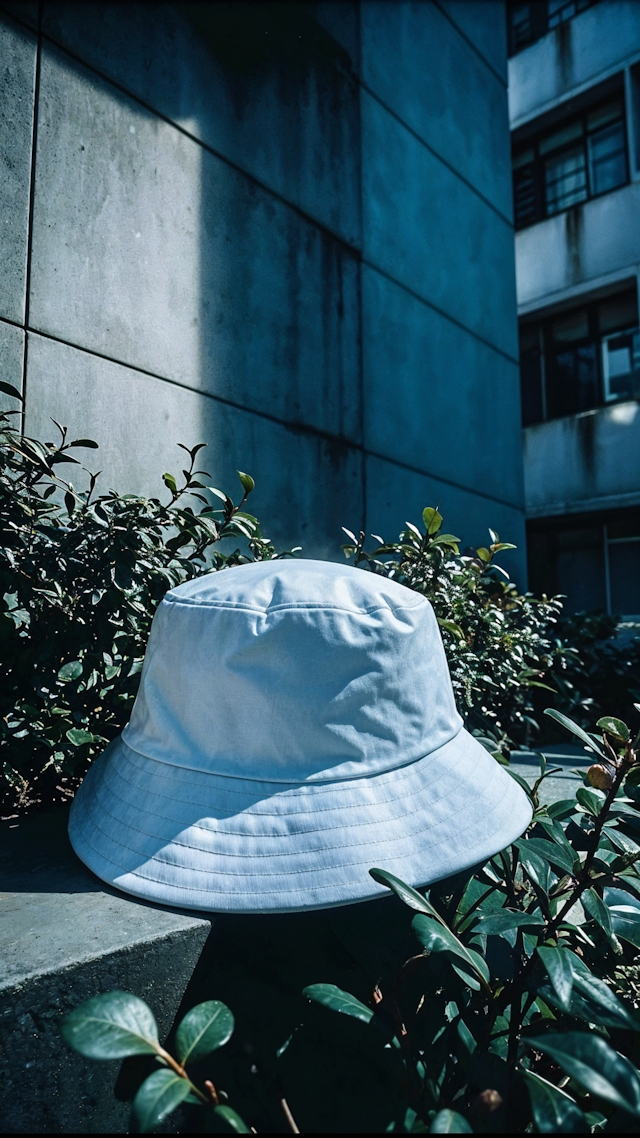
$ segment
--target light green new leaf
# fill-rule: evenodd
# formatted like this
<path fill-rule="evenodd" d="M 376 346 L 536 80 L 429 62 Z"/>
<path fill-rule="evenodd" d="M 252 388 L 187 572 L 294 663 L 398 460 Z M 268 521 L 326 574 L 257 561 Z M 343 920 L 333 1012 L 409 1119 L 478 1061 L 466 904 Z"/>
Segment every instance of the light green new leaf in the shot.
<path fill-rule="evenodd" d="M 132 1133 L 148 1133 L 153 1131 L 167 1115 L 171 1113 L 191 1093 L 191 1085 L 186 1078 L 181 1077 L 171 1070 L 164 1069 L 155 1072 L 146 1079 L 137 1092 L 132 1104 L 130 1128 Z"/>
<path fill-rule="evenodd" d="M 442 517 L 436 509 L 427 507 L 423 511 L 423 521 L 429 536 L 435 534 L 440 528 L 442 524 Z"/>
<path fill-rule="evenodd" d="M 176 1032 L 176 1049 L 181 1066 L 197 1062 L 228 1041 L 234 1031 L 234 1018 L 230 1010 L 221 1001 L 208 1001 L 195 1007 L 183 1018 Z"/>
<path fill-rule="evenodd" d="M 459 1133 L 473 1133 L 472 1128 L 462 1115 L 449 1109 L 445 1109 L 437 1113 L 433 1119 L 428 1132 L 434 1134 Z"/>
<path fill-rule="evenodd" d="M 237 471 L 243 488 L 247 494 L 253 491 L 255 487 L 255 482 L 253 478 L 249 475 L 241 471 Z"/>
<path fill-rule="evenodd" d="M 605 1040 L 598 1035 L 579 1032 L 570 1033 L 531 1038 L 526 1038 L 527 1045 L 554 1058 L 571 1077 L 575 1079 L 590 1093 L 640 1118 L 640 1076 L 629 1060 L 613 1050 Z"/>
<path fill-rule="evenodd" d="M 585 1116 L 572 1098 L 562 1090 L 533 1072 L 525 1070 L 524 1074 L 530 1098 L 534 1122 L 539 1133 L 589 1133 L 589 1127 Z"/>
<path fill-rule="evenodd" d="M 69 1045 L 86 1057 L 107 1060 L 145 1053 L 157 1053 L 159 1046 L 157 1025 L 152 1013 L 144 1001 L 127 992 L 115 990 L 111 992 L 91 998 L 80 1005 L 64 1018 L 61 1028 L 63 1037 Z"/>
<path fill-rule="evenodd" d="M 303 989 L 303 996 L 327 1007 L 334 1011 L 357 1019 L 365 1023 L 369 1023 L 374 1014 L 373 1010 L 367 1007 L 349 993 L 345 992 L 333 984 L 321 984 L 309 985 Z"/>

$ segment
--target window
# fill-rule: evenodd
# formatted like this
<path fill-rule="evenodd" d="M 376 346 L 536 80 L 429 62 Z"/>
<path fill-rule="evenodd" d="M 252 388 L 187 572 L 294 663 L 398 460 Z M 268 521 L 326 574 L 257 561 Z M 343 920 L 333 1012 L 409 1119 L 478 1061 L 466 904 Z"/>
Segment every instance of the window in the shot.
<path fill-rule="evenodd" d="M 516 228 L 521 228 L 558 213 L 586 200 L 614 190 L 627 183 L 628 173 L 624 104 L 622 91 L 619 96 L 583 113 L 567 123 L 514 148 L 513 169 L 514 211 Z"/>
<path fill-rule="evenodd" d="M 520 332 L 520 369 L 523 425 L 528 426 L 542 421 L 571 415 L 616 401 L 640 397 L 640 342 L 636 289 L 630 289 L 614 296 L 535 322 L 522 322 Z"/>
<path fill-rule="evenodd" d="M 599 608 L 618 616 L 640 618 L 640 510 L 634 508 L 612 512 L 608 515 L 574 516 L 530 522 L 528 526 L 529 584 L 534 593 L 563 593 L 568 597 L 564 607 L 569 613 Z"/>
<path fill-rule="evenodd" d="M 597 0 L 524 0 L 508 0 L 507 9 L 509 55 L 515 54 L 561 24 L 577 15 L 592 5 Z"/>

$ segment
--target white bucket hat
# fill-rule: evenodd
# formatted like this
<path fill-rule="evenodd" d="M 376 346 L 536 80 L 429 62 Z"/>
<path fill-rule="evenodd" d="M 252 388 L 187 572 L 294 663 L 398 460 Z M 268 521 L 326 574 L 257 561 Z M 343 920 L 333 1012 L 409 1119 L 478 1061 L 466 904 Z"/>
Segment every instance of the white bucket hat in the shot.
<path fill-rule="evenodd" d="M 412 885 L 426 885 L 484 860 L 520 836 L 531 819 L 531 807 L 522 789 L 465 729 L 457 712 L 442 642 L 433 610 L 426 598 L 393 581 L 357 568 L 310 560 L 276 560 L 250 564 L 201 577 L 167 593 L 154 618 L 138 693 L 129 724 L 90 769 L 75 798 L 68 827 L 75 853 L 103 880 L 137 897 L 182 908 L 253 913 L 316 909 L 371 899 L 386 892 L 367 873 L 372 866 L 384 867 Z"/>

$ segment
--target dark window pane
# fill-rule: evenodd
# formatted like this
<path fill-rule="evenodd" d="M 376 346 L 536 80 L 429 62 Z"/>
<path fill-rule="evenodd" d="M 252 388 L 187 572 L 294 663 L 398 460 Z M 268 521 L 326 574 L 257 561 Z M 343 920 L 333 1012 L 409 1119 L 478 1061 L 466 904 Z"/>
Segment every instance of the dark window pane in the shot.
<path fill-rule="evenodd" d="M 527 350 L 521 350 L 520 363 L 521 396 L 522 404 L 522 423 L 525 427 L 542 421 L 543 417 L 541 359 L 539 348 L 535 347 Z"/>
<path fill-rule="evenodd" d="M 521 3 L 511 8 L 509 15 L 510 25 L 511 52 L 515 52 L 523 46 L 531 41 L 533 37 L 533 30 L 531 16 L 531 3 Z"/>
<path fill-rule="evenodd" d="M 635 290 L 630 290 L 602 302 L 598 307 L 598 328 L 601 333 L 611 332 L 620 329 L 632 328 L 638 326 L 638 312 L 637 299 Z"/>
<path fill-rule="evenodd" d="M 567 595 L 565 610 L 570 613 L 597 608 L 606 608 L 606 598 L 603 548 L 601 542 L 571 549 L 558 550 L 557 567 L 557 582 L 559 592 Z"/>
<path fill-rule="evenodd" d="M 626 152 L 624 132 L 624 123 L 620 121 L 591 134 L 588 139 L 589 165 L 589 174 L 592 194 L 600 194 L 623 185 L 627 180 Z"/>
<path fill-rule="evenodd" d="M 534 164 L 529 164 L 514 171 L 514 215 L 516 227 L 520 227 L 537 220 L 538 214 Z"/>
<path fill-rule="evenodd" d="M 550 352 L 547 386 L 547 402 L 548 416 L 552 418 L 570 415 L 596 406 L 598 402 L 596 344 L 592 342 L 562 350 L 555 349 Z"/>
<path fill-rule="evenodd" d="M 545 161 L 545 201 L 548 214 L 553 214 L 587 199 L 587 183 L 584 147 L 582 143 Z"/>
<path fill-rule="evenodd" d="M 612 613 L 626 616 L 640 615 L 640 540 L 609 544 L 609 557 L 611 600 Z"/>

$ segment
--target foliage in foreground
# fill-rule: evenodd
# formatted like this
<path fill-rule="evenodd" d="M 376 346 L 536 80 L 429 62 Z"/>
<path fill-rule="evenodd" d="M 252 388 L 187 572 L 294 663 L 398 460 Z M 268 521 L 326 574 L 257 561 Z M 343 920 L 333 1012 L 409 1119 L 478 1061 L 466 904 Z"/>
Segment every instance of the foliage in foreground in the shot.
<path fill-rule="evenodd" d="M 262 536 L 256 519 L 242 509 L 254 485 L 252 477 L 241 472 L 242 498 L 237 506 L 226 494 L 200 481 L 207 473 L 194 468 L 203 443 L 190 450 L 180 444 L 188 459 L 180 481 L 168 472 L 163 478 L 169 501 L 115 493 L 95 494 L 97 475 L 90 475 L 88 490 L 78 491 L 58 474 L 61 465 L 79 464 L 72 452 L 78 447 L 97 448 L 96 442 L 86 439 L 67 440 L 67 430 L 55 424 L 61 436 L 57 444 L 44 443 L 19 435 L 6 415 L 0 415 L 0 527 L 3 533 L 0 566 L 0 782 L 13 798 L 39 777 L 46 797 L 62 774 L 82 777 L 88 765 L 123 728 L 132 708 L 153 615 L 166 590 L 207 571 L 277 556 L 274 546 Z M 223 555 L 216 547 L 223 539 L 240 540 L 245 547 Z M 216 510 L 205 495 L 207 490 L 222 501 Z M 6 383 L 0 389 L 19 397 Z"/>
<path fill-rule="evenodd" d="M 590 735 L 555 711 L 550 713 L 593 751 L 594 762 L 574 797 L 546 807 L 539 802 L 539 790 L 549 773 L 541 756 L 541 776 L 529 792 L 534 810 L 533 820 L 524 837 L 480 867 L 418 892 L 384 869 L 371 869 L 374 879 L 388 886 L 402 903 L 395 911 L 402 944 L 407 914 L 412 944 L 365 994 L 356 995 L 326 980 L 306 986 L 303 994 L 329 1023 L 354 1025 L 350 1045 L 369 1055 L 369 1040 L 378 1040 L 402 1105 L 394 1122 L 379 1128 L 398 1133 L 528 1132 L 549 1133 L 640 1132 L 640 1016 L 638 1012 L 638 967 L 632 962 L 640 945 L 640 772 L 637 746 L 624 722 L 608 716 L 599 721 L 600 734 Z M 379 901 L 366 938 L 356 938 L 355 957 L 382 959 L 399 936 L 384 901 Z M 107 1058 L 135 1052 L 94 1048 L 91 1016 L 96 1000 L 76 1008 L 65 1025 L 65 1039 L 88 1056 Z M 313 1080 L 328 1087 L 331 1057 L 316 1046 L 313 1051 Z M 305 1032 L 302 1023 L 272 1056 L 273 1065 L 286 1063 L 291 1041 Z M 149 1078 L 173 1080 L 180 1102 L 192 1092 L 175 1080 L 175 1065 Z M 252 1016 L 262 1016 L 261 1002 L 248 975 L 245 982 Z M 352 1090 L 364 1100 L 375 1095 L 377 1073 L 372 1067 L 369 1085 Z M 255 1124 L 250 1101 L 238 1104 L 243 1116 Z M 155 1036 L 145 1047 L 167 1062 Z M 131 1026 L 130 1011 L 123 1005 L 121 1028 Z M 148 1130 L 161 1120 L 150 1112 L 145 1117 Z M 224 1122 L 225 1128 L 240 1130 L 240 1123 Z M 138 1093 L 145 1101 L 148 1079 Z M 346 1128 L 337 1117 L 335 1132 Z M 189 1015 L 204 1015 L 200 1006 Z M 335 910 L 339 928 L 342 910 Z"/>

